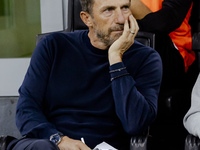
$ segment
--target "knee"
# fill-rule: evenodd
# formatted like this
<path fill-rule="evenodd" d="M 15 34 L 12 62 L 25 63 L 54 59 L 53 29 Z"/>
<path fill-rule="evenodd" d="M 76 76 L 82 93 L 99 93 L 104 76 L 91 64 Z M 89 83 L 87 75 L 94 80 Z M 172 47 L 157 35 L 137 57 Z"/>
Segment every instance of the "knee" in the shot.
<path fill-rule="evenodd" d="M 40 139 L 35 141 L 29 146 L 33 147 L 30 149 L 35 150 L 42 150 L 46 149 L 51 150 L 59 150 L 58 146 L 48 140 L 44 139 Z"/>

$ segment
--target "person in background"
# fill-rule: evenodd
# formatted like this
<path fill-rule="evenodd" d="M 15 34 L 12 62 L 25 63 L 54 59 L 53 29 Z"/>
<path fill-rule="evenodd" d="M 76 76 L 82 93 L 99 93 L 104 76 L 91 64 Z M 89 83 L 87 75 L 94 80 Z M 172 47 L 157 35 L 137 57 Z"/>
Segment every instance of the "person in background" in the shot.
<path fill-rule="evenodd" d="M 156 49 L 159 53 L 163 61 L 163 79 L 161 87 L 161 92 L 163 88 L 165 90 L 184 87 L 186 83 L 184 82 L 186 74 L 189 68 L 193 63 L 195 59 L 195 55 L 192 50 L 192 46 L 191 27 L 189 24 L 189 20 L 191 15 L 192 4 L 192 0 L 132 0 L 131 10 L 134 16 L 137 20 L 140 30 L 149 32 L 156 33 Z"/>
<path fill-rule="evenodd" d="M 131 14 L 130 6 L 131 0 L 80 0 L 83 10 L 80 14 L 83 21 L 90 29 L 68 33 L 53 33 L 43 38 L 36 47 L 32 56 L 30 64 L 24 80 L 19 90 L 19 98 L 16 111 L 16 124 L 20 132 L 24 138 L 12 145 L 13 150 L 41 150 L 45 149 L 76 150 L 87 150 L 92 149 L 98 144 L 104 141 L 107 143 L 120 150 L 129 150 L 130 137 L 143 133 L 150 125 L 155 120 L 157 112 L 157 102 L 162 76 L 162 64 L 160 56 L 154 49 L 145 46 L 134 40 L 139 28 L 135 19 Z M 79 140 L 83 137 L 85 144 Z"/>
<path fill-rule="evenodd" d="M 132 0 L 131 9 L 132 13 L 137 20 L 140 30 L 143 31 L 155 33 L 155 49 L 160 55 L 162 60 L 163 66 L 163 76 L 159 95 L 158 104 L 158 113 L 157 117 L 155 121 L 150 127 L 150 133 L 152 136 L 152 141 L 149 142 L 150 147 L 155 150 L 159 149 L 168 150 L 172 150 L 183 149 L 186 134 L 188 134 L 183 125 L 182 121 L 185 114 L 189 108 L 191 91 L 194 83 L 193 74 L 196 76 L 194 59 L 195 61 L 195 54 L 192 50 L 192 46 L 191 27 L 189 23 L 189 20 L 191 16 L 191 11 L 193 7 L 193 0 Z M 172 136 L 175 132 L 180 138 L 177 139 L 176 136 Z M 160 143 L 160 145 L 167 145 L 161 148 L 157 143 Z"/>

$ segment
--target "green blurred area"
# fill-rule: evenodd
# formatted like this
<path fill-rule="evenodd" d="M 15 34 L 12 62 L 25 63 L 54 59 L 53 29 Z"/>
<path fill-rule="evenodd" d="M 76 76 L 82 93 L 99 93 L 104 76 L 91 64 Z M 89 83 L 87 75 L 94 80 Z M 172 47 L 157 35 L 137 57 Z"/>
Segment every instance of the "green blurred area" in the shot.
<path fill-rule="evenodd" d="M 35 47 L 36 39 L 36 35 L 40 33 L 41 33 L 40 7 L 40 0 L 0 0 L 0 58 L 9 58 L 26 57 L 30 57 Z"/>

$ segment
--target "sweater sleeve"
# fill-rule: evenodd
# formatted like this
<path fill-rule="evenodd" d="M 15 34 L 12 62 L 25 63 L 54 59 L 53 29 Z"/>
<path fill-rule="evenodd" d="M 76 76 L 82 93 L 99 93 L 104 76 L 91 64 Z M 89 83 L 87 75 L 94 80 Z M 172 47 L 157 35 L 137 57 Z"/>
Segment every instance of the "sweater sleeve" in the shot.
<path fill-rule="evenodd" d="M 19 90 L 19 94 L 20 94 L 17 106 L 16 113 L 16 124 L 18 128 L 22 135 L 23 136 L 33 137 L 38 138 L 49 138 L 51 134 L 59 132 L 47 119 L 44 114 L 44 109 L 43 102 L 45 95 L 45 91 L 46 89 L 49 76 L 49 73 L 51 69 L 51 64 L 53 60 L 53 55 L 51 50 L 48 50 L 48 42 L 45 37 L 45 39 L 40 42 L 36 47 L 33 53 L 29 67 L 26 74 L 23 82 Z"/>
<path fill-rule="evenodd" d="M 148 57 L 138 71 L 137 75 L 133 76 L 129 74 L 127 69 L 125 69 L 124 63 L 120 63 L 114 64 L 111 67 L 110 65 L 111 79 L 113 78 L 111 85 L 115 104 L 116 113 L 119 118 L 120 119 L 124 129 L 128 134 L 132 135 L 136 135 L 141 133 L 147 129 L 150 124 L 154 121 L 157 113 L 157 101 L 162 75 L 162 64 L 159 56 L 155 53 L 148 56 Z M 124 70 L 118 71 L 114 71 L 121 68 Z"/>
<path fill-rule="evenodd" d="M 188 132 L 194 135 L 199 137 L 200 139 L 200 73 L 195 84 L 192 91 L 191 103 L 191 107 L 190 108 L 184 117 L 183 122 L 184 125 Z"/>
<path fill-rule="evenodd" d="M 162 4 L 162 8 L 159 11 L 153 12 L 145 16 L 143 19 L 137 21 L 140 28 L 140 30 L 149 32 L 158 33 L 164 33 L 168 34 L 176 29 L 180 26 L 187 14 L 191 6 L 192 2 L 192 0 L 164 0 Z"/>

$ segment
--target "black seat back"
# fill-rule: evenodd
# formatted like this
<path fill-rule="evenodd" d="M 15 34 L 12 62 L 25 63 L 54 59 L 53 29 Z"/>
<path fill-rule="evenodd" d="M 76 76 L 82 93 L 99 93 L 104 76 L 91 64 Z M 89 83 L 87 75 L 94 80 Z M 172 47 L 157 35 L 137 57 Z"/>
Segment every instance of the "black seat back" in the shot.
<path fill-rule="evenodd" d="M 191 14 L 190 22 L 192 31 L 192 50 L 195 51 L 196 56 L 196 60 L 198 67 L 199 72 L 200 70 L 200 0 L 193 0 L 193 6 Z"/>

